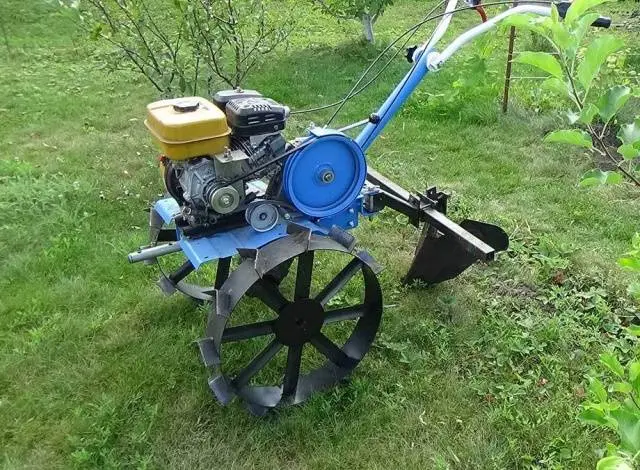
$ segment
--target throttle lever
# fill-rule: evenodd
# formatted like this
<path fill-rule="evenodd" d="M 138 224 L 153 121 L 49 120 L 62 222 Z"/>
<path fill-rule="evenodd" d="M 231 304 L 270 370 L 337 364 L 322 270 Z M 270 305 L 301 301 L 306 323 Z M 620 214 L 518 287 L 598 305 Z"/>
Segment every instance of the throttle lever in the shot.
<path fill-rule="evenodd" d="M 603 28 L 610 28 L 612 21 L 610 17 L 600 17 L 594 21 L 591 26 Z M 564 2 L 559 2 L 555 3 L 556 7 L 561 18 L 565 18 L 568 9 L 571 5 L 571 2 L 566 1 Z"/>
<path fill-rule="evenodd" d="M 485 11 L 482 5 L 482 0 L 465 0 L 465 3 L 477 11 L 481 18 L 483 23 L 487 21 L 487 16 Z"/>

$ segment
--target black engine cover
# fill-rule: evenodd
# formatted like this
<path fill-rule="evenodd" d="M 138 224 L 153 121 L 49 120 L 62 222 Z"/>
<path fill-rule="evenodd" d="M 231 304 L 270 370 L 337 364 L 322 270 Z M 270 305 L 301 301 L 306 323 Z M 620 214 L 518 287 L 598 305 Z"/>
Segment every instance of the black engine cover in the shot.
<path fill-rule="evenodd" d="M 284 129 L 288 112 L 288 108 L 269 98 L 259 97 L 252 97 L 230 100 L 226 106 L 226 112 L 228 124 L 232 128 L 234 135 L 241 136 L 251 136 L 278 132 Z"/>

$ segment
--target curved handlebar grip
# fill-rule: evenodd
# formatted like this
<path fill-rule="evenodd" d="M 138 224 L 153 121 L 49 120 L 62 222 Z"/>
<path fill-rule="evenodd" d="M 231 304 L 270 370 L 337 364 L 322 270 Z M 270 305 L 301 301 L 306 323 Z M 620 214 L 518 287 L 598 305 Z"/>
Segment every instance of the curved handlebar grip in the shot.
<path fill-rule="evenodd" d="M 611 18 L 607 17 L 600 17 L 594 21 L 591 26 L 605 28 L 609 28 L 611 25 Z M 555 3 L 560 17 L 563 18 L 566 16 L 567 11 L 571 4 L 571 2 L 559 2 Z"/>
<path fill-rule="evenodd" d="M 595 27 L 608 28 L 611 26 L 612 21 L 610 17 L 599 17 L 599 18 L 595 20 L 591 25 Z"/>

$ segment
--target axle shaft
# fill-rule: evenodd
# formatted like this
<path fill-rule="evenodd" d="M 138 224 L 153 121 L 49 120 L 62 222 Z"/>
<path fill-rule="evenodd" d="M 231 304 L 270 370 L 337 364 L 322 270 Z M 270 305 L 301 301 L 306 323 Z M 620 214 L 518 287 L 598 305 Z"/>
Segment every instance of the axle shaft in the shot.
<path fill-rule="evenodd" d="M 141 248 L 141 249 L 135 252 L 129 253 L 128 257 L 129 263 L 135 263 L 154 259 L 161 256 L 181 251 L 182 249 L 177 241 L 165 244 L 154 246 Z"/>

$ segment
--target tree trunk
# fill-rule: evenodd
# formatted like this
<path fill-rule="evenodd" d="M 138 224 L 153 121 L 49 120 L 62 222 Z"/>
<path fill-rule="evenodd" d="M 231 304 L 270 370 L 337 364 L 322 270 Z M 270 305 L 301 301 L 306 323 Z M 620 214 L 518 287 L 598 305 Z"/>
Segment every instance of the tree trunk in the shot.
<path fill-rule="evenodd" d="M 363 32 L 366 39 L 369 43 L 374 43 L 373 18 L 370 14 L 362 14 L 361 20 L 363 27 Z"/>

